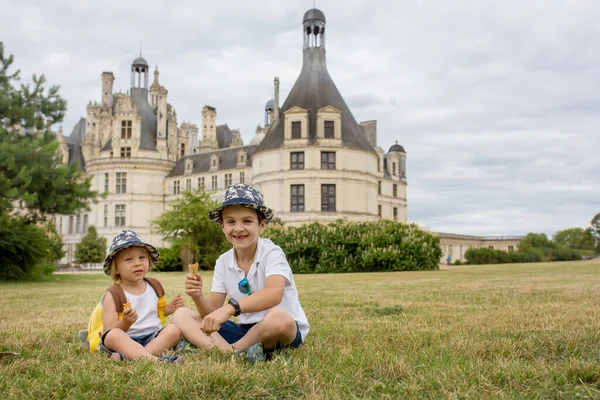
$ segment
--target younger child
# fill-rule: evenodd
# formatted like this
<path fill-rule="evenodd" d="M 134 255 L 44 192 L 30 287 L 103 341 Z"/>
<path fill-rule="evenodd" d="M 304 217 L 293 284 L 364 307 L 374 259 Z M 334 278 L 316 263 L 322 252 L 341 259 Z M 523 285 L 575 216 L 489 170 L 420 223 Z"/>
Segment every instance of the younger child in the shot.
<path fill-rule="evenodd" d="M 103 305 L 103 322 L 104 332 L 101 338 L 100 351 L 109 354 L 115 360 L 129 359 L 134 360 L 143 358 L 158 359 L 181 364 L 183 358 L 179 356 L 160 356 L 164 352 L 172 348 L 181 340 L 181 331 L 176 325 L 170 324 L 163 328 L 157 310 L 159 300 L 155 291 L 146 280 L 145 277 L 149 270 L 159 259 L 159 252 L 155 247 L 147 243 L 132 230 L 123 230 L 113 239 L 109 253 L 104 262 L 104 272 L 111 277 L 114 283 L 120 285 L 124 292 L 128 303 L 123 310 L 120 320 L 113 295 L 107 291 L 100 300 Z M 164 316 L 170 315 L 178 308 L 184 306 L 184 301 L 179 293 L 164 306 Z"/>
<path fill-rule="evenodd" d="M 201 275 L 187 275 L 185 284 L 186 292 L 194 301 L 198 313 L 181 307 L 175 313 L 171 322 L 180 328 L 186 340 L 200 348 L 217 347 L 224 351 L 232 351 L 251 362 L 265 360 L 264 353 L 287 347 L 300 347 L 309 332 L 309 324 L 299 301 L 292 272 L 282 249 L 270 240 L 258 237 L 273 216 L 273 211 L 264 205 L 262 194 L 252 186 L 236 183 L 227 188 L 222 205 L 209 213 L 209 217 L 215 222 L 219 223 L 226 238 L 233 247 L 216 261 L 210 297 L 204 298 Z M 239 324 L 229 320 L 233 316 L 239 316 Z M 230 300 L 225 304 L 227 295 Z"/>

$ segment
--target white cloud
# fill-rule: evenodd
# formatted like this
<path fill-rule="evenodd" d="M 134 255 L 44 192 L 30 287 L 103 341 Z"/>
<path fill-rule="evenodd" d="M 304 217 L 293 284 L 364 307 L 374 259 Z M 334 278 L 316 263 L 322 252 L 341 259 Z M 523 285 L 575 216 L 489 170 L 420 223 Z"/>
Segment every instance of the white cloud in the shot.
<path fill-rule="evenodd" d="M 406 0 L 400 2 L 332 0 L 317 4 L 327 16 L 327 57 L 329 72 L 358 121 L 377 119 L 379 144 L 386 150 L 397 140 L 407 151 L 409 218 L 438 231 L 489 235 L 526 233 L 532 231 L 549 233 L 575 226 L 584 227 L 600 209 L 599 161 L 600 135 L 600 46 L 600 2 L 454 0 L 450 2 Z M 281 104 L 299 75 L 302 61 L 302 15 L 312 5 L 275 1 L 105 1 L 101 3 L 77 0 L 23 2 L 14 0 L 0 3 L 0 34 L 7 52 L 14 54 L 25 81 L 34 73 L 44 73 L 51 84 L 59 84 L 70 106 L 64 124 L 66 132 L 85 114 L 86 102 L 100 98 L 100 72 L 114 71 L 116 90 L 128 90 L 130 65 L 143 41 L 143 55 L 152 66 L 159 65 L 161 83 L 169 89 L 169 101 L 177 109 L 178 119 L 199 124 L 202 106 L 208 104 L 217 107 L 219 121 L 241 129 L 246 144 L 252 137 L 257 123 L 263 123 L 263 106 L 272 94 L 273 76 L 281 77 Z"/>

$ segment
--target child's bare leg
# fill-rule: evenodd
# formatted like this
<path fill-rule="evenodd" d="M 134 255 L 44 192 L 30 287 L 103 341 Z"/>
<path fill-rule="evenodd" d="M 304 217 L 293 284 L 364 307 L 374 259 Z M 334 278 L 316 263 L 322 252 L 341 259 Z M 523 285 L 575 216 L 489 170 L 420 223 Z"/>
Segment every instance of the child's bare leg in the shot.
<path fill-rule="evenodd" d="M 215 332 L 209 336 L 204 333 L 200 328 L 200 326 L 202 319 L 199 314 L 186 308 L 180 308 L 175 311 L 171 320 L 171 324 L 173 324 L 180 328 L 182 334 L 185 339 L 194 345 L 199 348 L 206 349 L 216 347 L 224 351 L 231 351 L 231 345 L 226 342 L 219 334 Z"/>
<path fill-rule="evenodd" d="M 128 359 L 135 360 L 143 357 L 154 359 L 156 358 L 149 351 L 138 343 L 134 341 L 121 329 L 111 329 L 106 335 L 104 339 L 104 345 L 111 350 L 120 354 Z"/>
<path fill-rule="evenodd" d="M 147 351 L 156 356 L 160 355 L 167 350 L 169 350 L 175 346 L 181 339 L 182 335 L 181 330 L 176 326 L 172 324 L 168 324 L 165 328 L 161 330 L 159 334 L 151 341 L 145 347 Z"/>
<path fill-rule="evenodd" d="M 259 342 L 263 344 L 264 350 L 268 351 L 274 349 L 278 343 L 283 345 L 292 343 L 295 339 L 297 334 L 297 328 L 296 323 L 290 313 L 283 309 L 279 308 L 273 308 L 267 313 L 263 319 L 249 330 L 245 336 L 233 345 L 235 350 L 243 350 Z"/>

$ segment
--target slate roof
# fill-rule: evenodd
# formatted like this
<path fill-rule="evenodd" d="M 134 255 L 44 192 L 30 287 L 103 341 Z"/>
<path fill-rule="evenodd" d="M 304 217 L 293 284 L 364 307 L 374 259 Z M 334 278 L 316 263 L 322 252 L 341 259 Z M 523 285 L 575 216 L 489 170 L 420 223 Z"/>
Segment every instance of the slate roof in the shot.
<path fill-rule="evenodd" d="M 86 118 L 80 118 L 77 124 L 73 127 L 73 131 L 69 136 L 65 138 L 68 148 L 68 160 L 69 164 L 78 163 L 81 170 L 85 170 L 85 161 L 83 157 L 82 151 L 82 147 L 83 139 L 85 134 L 86 122 Z"/>
<path fill-rule="evenodd" d="M 145 150 L 156 150 L 157 126 L 157 119 L 153 109 L 148 102 L 148 90 L 141 88 L 131 88 L 131 102 L 136 106 L 138 113 L 142 119 L 141 128 L 140 149 Z"/>
<path fill-rule="evenodd" d="M 247 146 L 241 146 L 223 149 L 207 152 L 198 153 L 185 156 L 179 159 L 176 164 L 167 177 L 183 176 L 185 171 L 185 164 L 187 160 L 192 159 L 193 163 L 192 174 L 203 173 L 209 172 L 210 166 L 211 154 L 219 154 L 219 171 L 234 169 L 237 167 L 237 158 L 239 150 L 245 150 L 247 154 L 247 165 L 251 166 L 252 155 L 256 152 L 258 145 L 249 145 Z"/>
<path fill-rule="evenodd" d="M 218 125 L 216 128 L 217 143 L 219 148 L 221 149 L 229 147 L 231 144 L 233 136 L 232 132 L 226 123 L 223 125 Z"/>
<path fill-rule="evenodd" d="M 257 152 L 279 148 L 283 147 L 284 135 L 284 112 L 295 106 L 308 110 L 309 114 L 309 144 L 316 144 L 316 120 L 318 110 L 327 106 L 333 106 L 342 112 L 342 146 L 373 152 L 373 148 L 366 137 L 362 129 L 353 116 L 329 74 L 326 65 L 326 53 L 324 48 L 319 47 L 303 48 L 303 64 L 301 73 L 280 110 L 279 120 L 271 126 L 264 139 L 257 150 Z"/>

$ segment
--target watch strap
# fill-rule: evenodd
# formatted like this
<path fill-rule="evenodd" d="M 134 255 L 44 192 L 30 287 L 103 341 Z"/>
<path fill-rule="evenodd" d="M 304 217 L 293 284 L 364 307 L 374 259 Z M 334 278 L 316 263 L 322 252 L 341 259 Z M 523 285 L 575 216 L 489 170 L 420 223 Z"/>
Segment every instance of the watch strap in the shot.
<path fill-rule="evenodd" d="M 234 316 L 239 316 L 241 313 L 241 309 L 239 304 L 236 299 L 230 298 L 229 299 L 228 304 L 232 305 L 234 307 L 235 311 Z"/>

